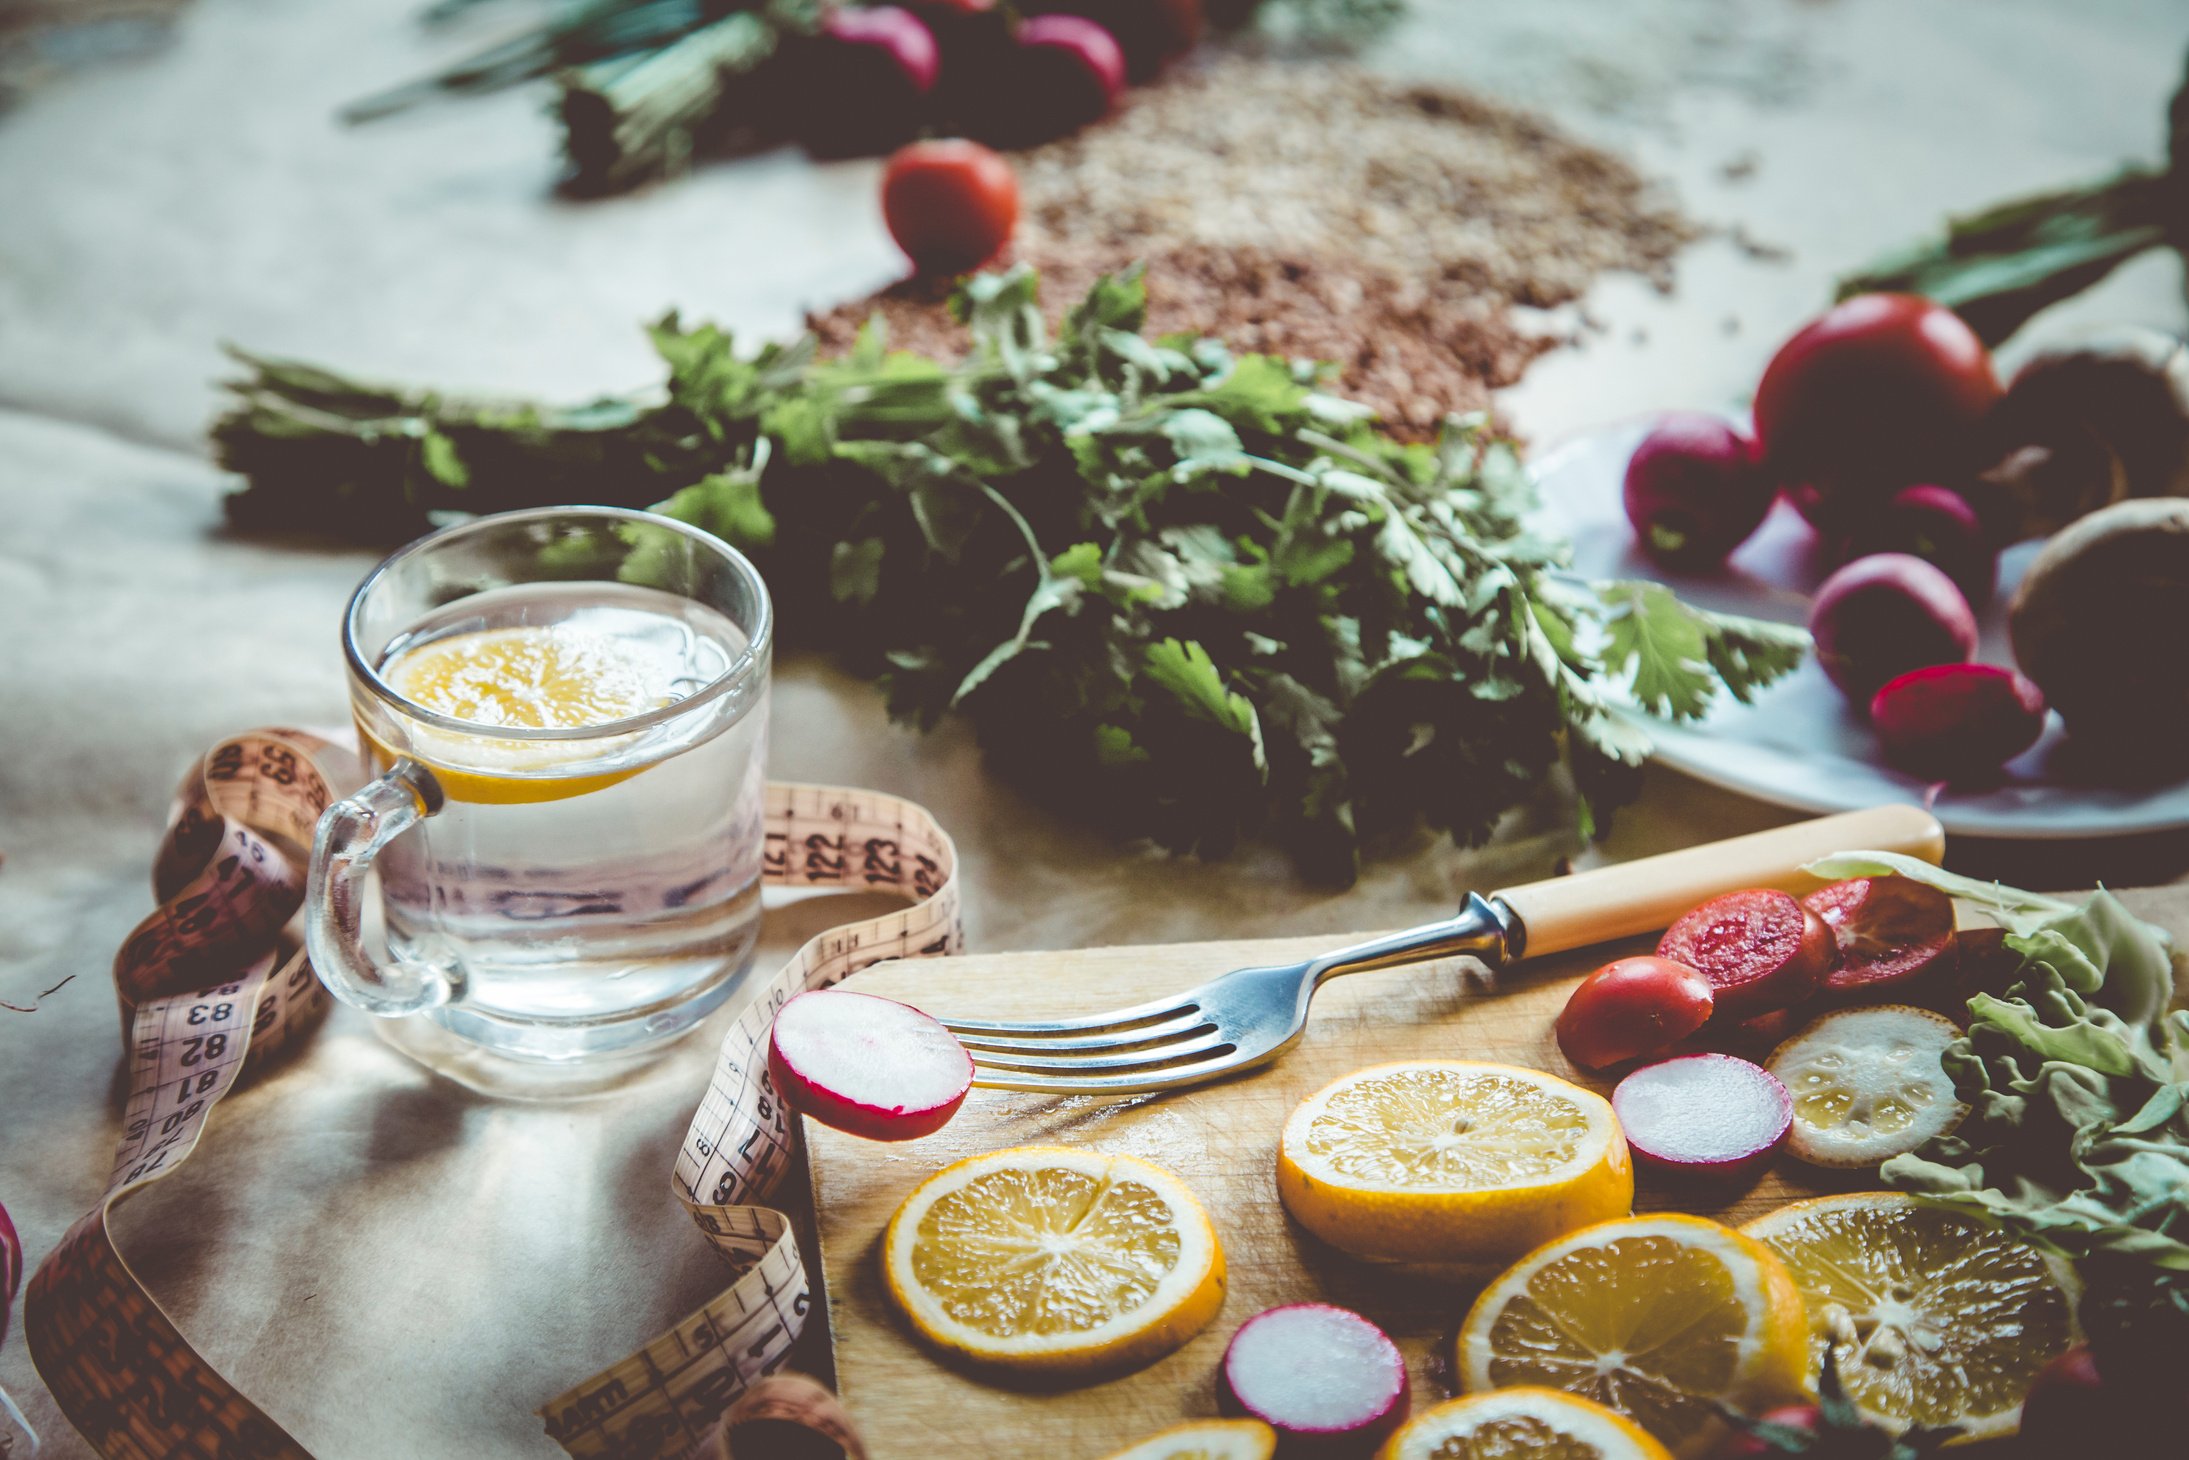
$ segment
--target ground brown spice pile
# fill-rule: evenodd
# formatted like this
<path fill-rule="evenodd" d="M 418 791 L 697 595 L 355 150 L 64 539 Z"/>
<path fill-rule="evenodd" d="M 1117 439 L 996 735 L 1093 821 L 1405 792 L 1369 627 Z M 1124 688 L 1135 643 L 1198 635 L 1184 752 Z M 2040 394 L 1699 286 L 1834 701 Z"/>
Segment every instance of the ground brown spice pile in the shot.
<path fill-rule="evenodd" d="M 1509 383 L 1552 341 L 1517 324 L 1511 306 L 1550 307 L 1576 299 L 1601 271 L 1626 268 L 1668 285 L 1672 257 L 1693 231 L 1624 161 L 1561 135 L 1541 120 L 1465 93 L 1393 82 L 1346 65 L 1229 56 L 1181 69 L 1163 83 L 1131 92 L 1125 109 L 1106 123 L 1017 156 L 1023 219 L 1012 256 L 1041 270 L 1045 303 L 1055 318 L 1101 273 L 1146 261 L 1152 332 L 1207 332 L 1238 347 L 1336 364 L 1336 387 L 1411 435 L 1431 431 L 1444 413 L 1485 408 L 1491 388 Z M 895 345 L 941 355 L 963 350 L 964 334 L 946 312 L 947 286 L 912 281 L 812 318 L 825 348 L 843 349 L 870 314 L 881 313 Z"/>

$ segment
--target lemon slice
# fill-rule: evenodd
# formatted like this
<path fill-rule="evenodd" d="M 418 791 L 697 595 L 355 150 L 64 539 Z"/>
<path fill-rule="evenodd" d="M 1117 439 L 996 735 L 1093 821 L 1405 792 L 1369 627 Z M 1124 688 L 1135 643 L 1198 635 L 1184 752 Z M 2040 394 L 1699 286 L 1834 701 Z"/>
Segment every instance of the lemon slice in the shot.
<path fill-rule="evenodd" d="M 1609 1104 L 1599 1096 L 1544 1073 L 1504 1065 L 1461 1061 L 1421 1061 L 1374 1066 L 1349 1075 L 1305 1099 L 1289 1117 L 1280 1140 L 1276 1185 L 1283 1203 L 1300 1225 L 1334 1246 L 1361 1256 L 1422 1261 L 1503 1260 L 1560 1233 L 1630 1210 L 1634 1182 L 1628 1148 Z"/>
<path fill-rule="evenodd" d="M 2010 1433 L 2017 1428 L 2022 1401 L 2039 1368 L 2075 1343 L 2073 1279 L 2065 1269 L 2029 1245 L 1954 1210 L 1896 1193 L 1860 1193 L 1803 1200 L 1756 1219 L 1742 1229 L 1778 1252 L 1804 1296 L 1809 1315 L 1811 1372 L 1820 1370 L 1828 1342 L 1842 1342 L 1838 1371 L 1850 1398 L 1870 1415 L 1894 1427 L 1955 1425 L 1972 1438 Z"/>
<path fill-rule="evenodd" d="M 1520 1386 L 1442 1403 L 1413 1418 L 1392 1436 L 1378 1453 L 1377 1460 L 1671 1460 L 1664 1446 L 1626 1418 L 1588 1400 L 1544 1387 Z"/>
<path fill-rule="evenodd" d="M 1721 1403 L 1753 1411 L 1801 1397 L 1808 1366 L 1807 1324 L 1800 1295 L 1782 1262 L 1763 1244 L 1730 1228 L 1693 1216 L 1665 1214 L 1609 1220 L 1553 1241 L 1528 1254 L 1487 1288 L 1468 1314 L 1458 1337 L 1455 1369 L 1468 1392 L 1536 1384 L 1583 1396 L 1629 1417 L 1677 1454 L 1695 1455 L 1725 1430 L 1714 1409 Z"/>
<path fill-rule="evenodd" d="M 401 697 L 418 707 L 484 727 L 577 730 L 638 716 L 673 702 L 672 669 L 620 636 L 567 625 L 518 625 L 449 635 L 401 652 L 381 669 L 381 676 Z M 386 763 L 405 753 L 427 765 L 450 800 L 499 804 L 566 799 L 621 782 L 645 767 L 637 766 L 587 774 L 568 774 L 573 763 L 598 760 L 632 737 L 555 741 L 454 734 L 404 718 L 406 746 L 398 751 L 361 725 L 366 739 Z"/>
<path fill-rule="evenodd" d="M 1270 1460 L 1275 1451 L 1276 1437 L 1271 1427 L 1257 1420 L 1196 1420 L 1167 1428 L 1110 1456 L 1106 1460 Z"/>
<path fill-rule="evenodd" d="M 1951 1129 L 1965 1112 L 1940 1058 L 1961 1033 L 1955 1023 L 1936 1012 L 1905 1005 L 1883 1005 L 1828 1013 L 1777 1048 L 1766 1064 L 1793 1097 L 1794 1113 L 1788 1148 L 1801 1160 L 1824 1167 L 1847 1168 L 1879 1164 Z"/>
<path fill-rule="evenodd" d="M 917 1331 L 934 1345 L 977 1362 L 1019 1370 L 1075 1373 L 1121 1368 L 1146 1362 L 1183 1344 L 1215 1316 L 1224 1298 L 1225 1262 L 1215 1231 L 1197 1198 L 1175 1175 L 1142 1160 L 1068 1148 L 1032 1147 L 1005 1150 L 959 1162 L 932 1176 L 906 1199 L 884 1231 L 883 1252 L 888 1291 Z"/>

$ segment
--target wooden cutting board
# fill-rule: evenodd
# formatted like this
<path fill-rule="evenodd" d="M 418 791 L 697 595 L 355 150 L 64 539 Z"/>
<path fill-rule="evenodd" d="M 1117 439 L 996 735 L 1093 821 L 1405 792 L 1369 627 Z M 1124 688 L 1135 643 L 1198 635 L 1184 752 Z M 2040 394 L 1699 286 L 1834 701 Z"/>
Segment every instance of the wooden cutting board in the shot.
<path fill-rule="evenodd" d="M 1491 1059 L 1548 1070 L 1608 1094 L 1611 1082 L 1575 1071 L 1558 1050 L 1550 1028 L 1575 980 L 1613 955 L 1648 948 L 1647 942 L 1530 962 L 1495 979 L 1469 960 L 1342 976 L 1318 993 L 1304 1039 L 1279 1062 L 1233 1081 L 1170 1094 L 1109 1101 L 975 1090 L 956 1120 L 932 1137 L 895 1146 L 862 1141 L 807 1121 L 805 1129 L 838 1387 L 862 1427 L 872 1460 L 1075 1460 L 1104 1454 L 1181 1418 L 1215 1414 L 1214 1369 L 1234 1327 L 1249 1315 L 1281 1303 L 1321 1299 L 1358 1310 L 1385 1326 L 1409 1356 L 1418 1408 L 1453 1392 L 1441 1353 L 1470 1301 L 1495 1270 L 1384 1265 L 1355 1260 L 1324 1246 L 1288 1221 L 1274 1189 L 1274 1148 L 1283 1119 L 1303 1096 L 1364 1064 L 1418 1057 Z M 1047 1392 L 1019 1391 L 949 1368 L 920 1347 L 889 1304 L 877 1269 L 877 1243 L 891 1212 L 920 1180 L 950 1162 L 1001 1147 L 1037 1143 L 1077 1145 L 1143 1157 L 1174 1170 L 1198 1192 L 1213 1217 L 1229 1262 L 1230 1288 L 1221 1316 L 1186 1347 L 1142 1370 L 1085 1387 Z M 1317 937 L 972 957 L 880 966 L 854 977 L 848 986 L 965 1017 L 1042 1017 L 1103 1010 L 1176 992 L 1230 967 L 1293 961 L 1351 940 Z M 1783 1158 L 1754 1187 L 1728 1194 L 1638 1172 L 1637 1209 L 1685 1209 L 1736 1223 L 1798 1197 L 1875 1184 L 1865 1172 L 1841 1177 Z M 2129 895 L 2137 912 L 2178 929 L 2189 927 L 2189 888 Z"/>

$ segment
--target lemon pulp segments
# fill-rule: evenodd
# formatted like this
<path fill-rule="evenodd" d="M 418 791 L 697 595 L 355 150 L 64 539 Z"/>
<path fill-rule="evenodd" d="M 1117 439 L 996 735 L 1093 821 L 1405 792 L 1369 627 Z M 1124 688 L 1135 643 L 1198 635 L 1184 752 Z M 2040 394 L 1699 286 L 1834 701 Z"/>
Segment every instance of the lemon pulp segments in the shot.
<path fill-rule="evenodd" d="M 1175 1176 L 1146 1162 L 1062 1148 L 1027 1148 L 972 1158 L 938 1173 L 905 1200 L 884 1238 L 889 1291 L 909 1318 L 932 1342 L 980 1360 L 1015 1367 L 1082 1369 L 1133 1363 L 1173 1348 L 1209 1322 L 1221 1304 L 1224 1278 L 1221 1249 L 1201 1205 Z"/>
<path fill-rule="evenodd" d="M 1809 1308 L 1811 1371 L 1820 1370 L 1828 1343 L 1843 1342 L 1838 1369 L 1850 1397 L 1868 1413 L 1895 1425 L 1958 1426 L 1973 1437 L 2009 1432 L 2017 1426 L 2021 1401 L 2039 1368 L 2074 1343 L 2073 1304 L 2063 1270 L 2027 1244 L 1950 1209 L 1894 1193 L 1870 1193 L 1820 1198 L 1794 1204 L 1751 1222 L 1744 1230 L 1771 1246 L 1786 1263 Z"/>
<path fill-rule="evenodd" d="M 1176 1265 L 1182 1244 L 1168 1205 L 1154 1189 L 1127 1176 L 1113 1180 L 1078 1171 L 1003 1168 L 980 1175 L 934 1201 L 921 1219 L 911 1252 L 918 1283 L 954 1320 L 999 1338 L 1084 1332 L 1146 1302 Z"/>
<path fill-rule="evenodd" d="M 1496 1071 L 1442 1066 L 1419 1066 L 1365 1074 L 1332 1093 L 1306 1131 L 1304 1146 L 1322 1168 L 1364 1186 L 1384 1185 L 1399 1189 L 1478 1190 L 1543 1179 L 1572 1163 L 1591 1133 L 1589 1113 L 1577 1103 L 1546 1098 L 1540 1086 Z"/>
<path fill-rule="evenodd" d="M 1196 1420 L 1173 1426 L 1111 1455 L 1107 1460 L 1269 1460 L 1275 1450 L 1275 1432 L 1259 1420 L 1238 1419 Z"/>
<path fill-rule="evenodd" d="M 1713 1404 L 1761 1405 L 1797 1397 L 1806 1368 L 1806 1341 L 1801 1300 L 1780 1260 L 1755 1240 L 1700 1218 L 1654 1215 L 1606 1222 L 1552 1242 L 1525 1257 L 1486 1290 L 1466 1319 L 1459 1339 L 1458 1368 L 1470 1392 L 1536 1383 L 1586 1397 L 1629 1417 L 1677 1451 L 1697 1448 L 1719 1429 Z"/>
<path fill-rule="evenodd" d="M 1670 1460 L 1663 1446 L 1627 1419 L 1585 1399 L 1541 1387 L 1522 1386 L 1443 1403 L 1414 1417 L 1383 1447 L 1378 1460 Z"/>
<path fill-rule="evenodd" d="M 655 667 L 616 636 L 567 625 L 517 625 L 449 635 L 400 653 L 382 670 L 382 677 L 403 697 L 419 707 L 482 726 L 540 729 L 580 729 L 634 716 L 671 702 L 667 686 L 656 682 Z"/>
<path fill-rule="evenodd" d="M 569 625 L 532 624 L 470 631 L 438 638 L 399 652 L 381 670 L 381 676 L 403 699 L 425 710 L 486 727 L 575 730 L 641 715 L 673 702 L 672 669 L 616 635 Z M 406 753 L 426 764 L 451 800 L 500 804 L 566 799 L 619 783 L 645 767 L 635 766 L 592 774 L 556 775 L 557 768 L 596 758 L 622 740 L 546 741 L 450 734 L 402 717 L 407 749 L 390 748 L 361 721 L 363 737 L 385 764 Z"/>
<path fill-rule="evenodd" d="M 1336 1082 L 1304 1101 L 1287 1121 L 1280 1143 L 1277 1187 L 1286 1207 L 1304 1227 L 1339 1248 L 1366 1256 L 1435 1261 L 1509 1257 L 1548 1237 L 1627 1210 L 1633 1195 L 1629 1154 L 1608 1104 L 1597 1095 L 1536 1071 L 1467 1061 L 1421 1061 L 1371 1067 Z"/>

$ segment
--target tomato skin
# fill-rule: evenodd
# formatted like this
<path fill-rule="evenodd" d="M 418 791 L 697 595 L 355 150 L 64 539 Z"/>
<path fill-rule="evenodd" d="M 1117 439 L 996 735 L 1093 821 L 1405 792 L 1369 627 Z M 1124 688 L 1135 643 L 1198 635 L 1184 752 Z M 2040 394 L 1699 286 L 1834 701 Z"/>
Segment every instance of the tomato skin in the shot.
<path fill-rule="evenodd" d="M 1955 913 L 1952 898 L 1938 889 L 1909 878 L 1889 875 L 1845 880 L 1819 889 L 1802 898 L 1804 908 L 1827 923 L 1837 946 L 1838 962 L 1825 977 L 1823 993 L 1835 1002 L 1855 1001 L 1869 996 L 1897 997 L 1904 985 L 1949 977 L 1958 948 L 1955 938 Z"/>
<path fill-rule="evenodd" d="M 1983 341 L 1953 312 L 1917 295 L 1869 294 L 1844 300 L 1798 332 L 1782 346 L 1764 371 L 1754 401 L 1756 435 L 1766 465 L 1802 513 L 1822 531 L 1849 532 L 1909 484 L 1961 480 L 1977 468 L 1981 423 L 2003 393 Z"/>
<path fill-rule="evenodd" d="M 1699 971 L 1713 987 L 1716 1019 L 1735 1025 L 1763 1014 L 1800 1004 L 1816 993 L 1837 961 L 1838 952 L 1831 929 L 1815 914 L 1782 890 L 1758 888 L 1730 892 L 1692 909 L 1669 928 L 1657 948 L 1659 956 L 1683 962 Z"/>
<path fill-rule="evenodd" d="M 1695 969 L 1667 958 L 1646 955 L 1613 961 L 1588 976 L 1577 986 L 1555 1024 L 1556 1034 L 1561 1050 L 1578 1067 L 1594 1070 L 1665 1051 L 1703 1026 L 1711 1016 L 1715 998 L 1709 981 Z"/>
<path fill-rule="evenodd" d="M 882 208 L 888 231 L 922 273 L 955 274 L 972 270 L 994 258 L 1010 240 L 1019 217 L 1019 196 L 1015 173 L 999 154 L 976 142 L 958 139 L 912 143 L 891 157 L 882 184 Z"/>

